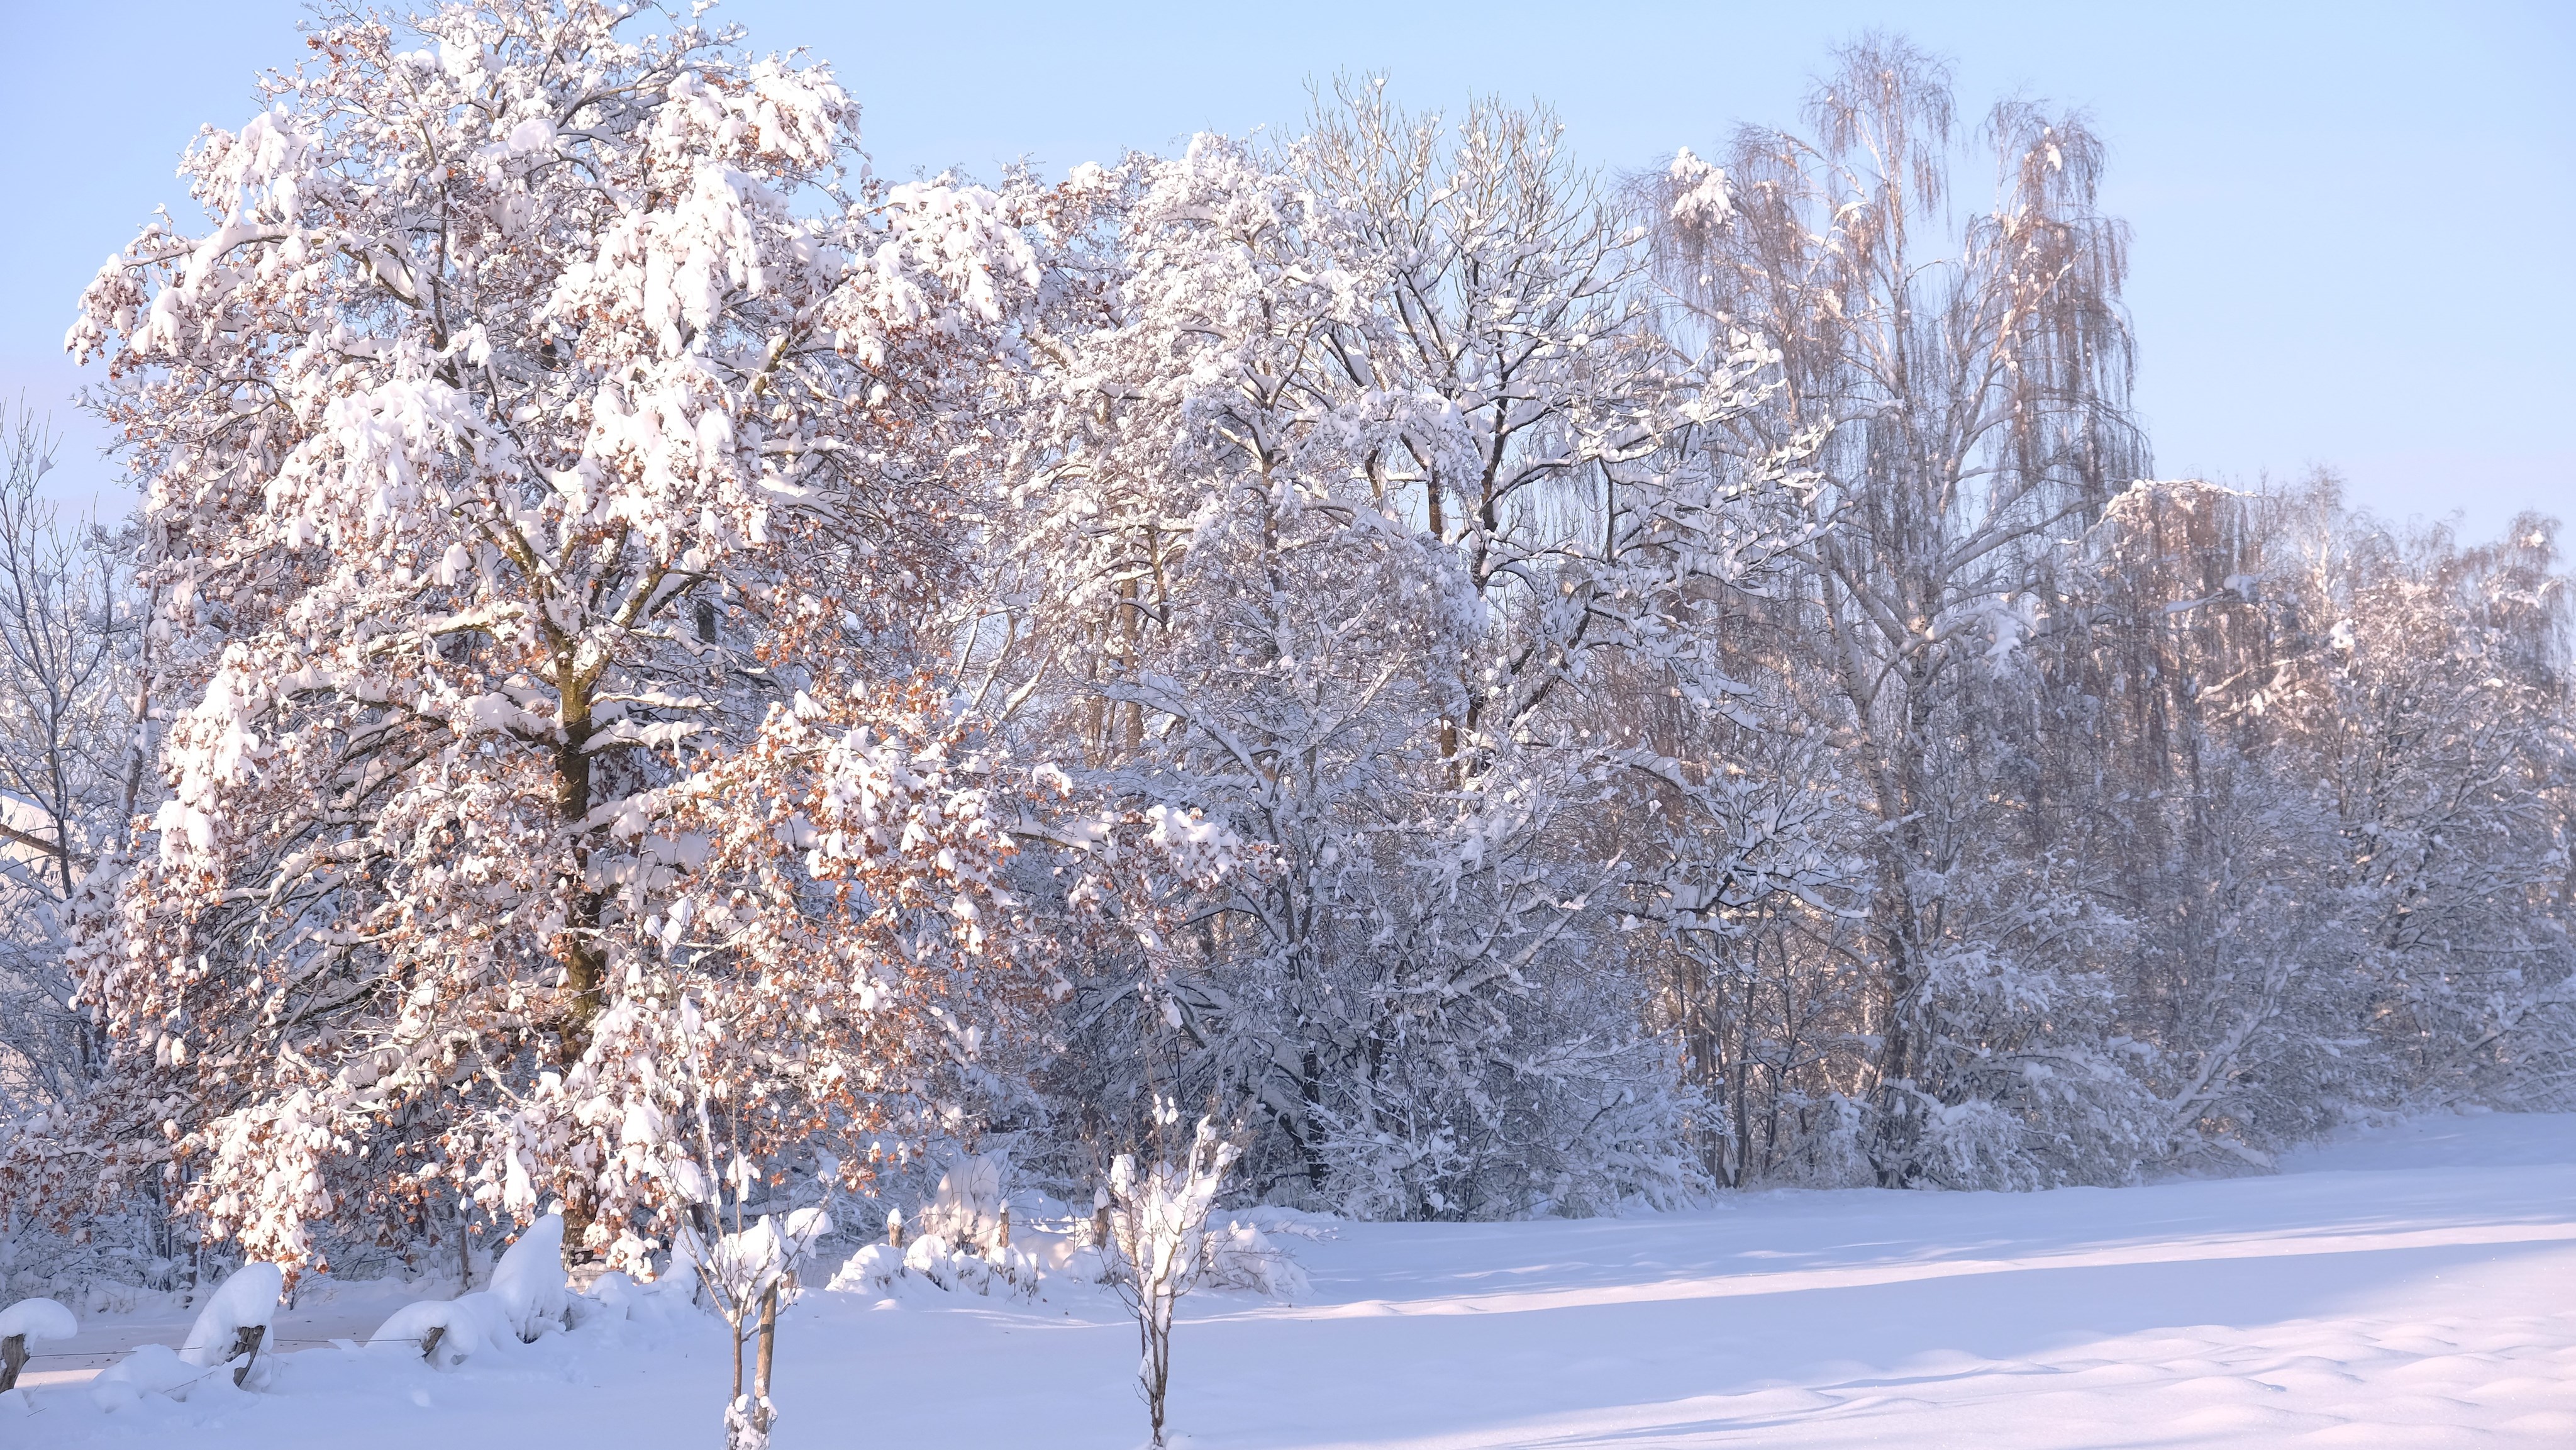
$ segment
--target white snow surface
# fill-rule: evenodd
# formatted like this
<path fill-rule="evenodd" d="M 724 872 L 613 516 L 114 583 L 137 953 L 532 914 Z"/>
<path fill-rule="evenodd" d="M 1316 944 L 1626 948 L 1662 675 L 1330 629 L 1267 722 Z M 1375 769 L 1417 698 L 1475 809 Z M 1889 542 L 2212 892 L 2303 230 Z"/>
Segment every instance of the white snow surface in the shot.
<path fill-rule="evenodd" d="M 1311 1283 L 1294 1304 L 1208 1292 L 1184 1300 L 1175 1340 L 1173 1420 L 1190 1450 L 1481 1450 L 1485 1447 L 2271 1447 L 2567 1446 L 2576 1443 L 2576 1114 L 2424 1119 L 2289 1157 L 2279 1175 L 2028 1194 L 1766 1191 L 1698 1211 L 1614 1219 L 1466 1225 L 1339 1225 L 1333 1237 L 1289 1243 Z M 445 1370 L 350 1343 L 283 1353 L 258 1394 L 209 1381 L 179 1403 L 158 1395 L 92 1396 L 78 1383 L 39 1383 L 15 1414 L 0 1404 L 0 1447 L 168 1443 L 267 1450 L 519 1443 L 613 1444 L 625 1450 L 714 1445 L 728 1380 L 723 1326 L 710 1314 L 576 1311 L 577 1328 Z M 1038 1299 L 942 1292 L 913 1276 L 891 1292 L 809 1292 L 781 1324 L 778 1447 L 1036 1446 L 1129 1450 L 1144 1438 L 1134 1387 L 1135 1329 L 1105 1292 L 1050 1274 Z"/>

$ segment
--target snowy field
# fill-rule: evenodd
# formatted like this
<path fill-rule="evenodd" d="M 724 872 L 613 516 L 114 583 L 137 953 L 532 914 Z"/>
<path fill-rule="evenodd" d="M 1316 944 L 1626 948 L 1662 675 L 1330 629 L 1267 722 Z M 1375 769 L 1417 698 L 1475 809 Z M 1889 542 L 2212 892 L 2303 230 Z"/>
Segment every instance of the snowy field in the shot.
<path fill-rule="evenodd" d="M 1298 1246 L 1314 1286 L 1292 1306 L 1210 1295 L 1186 1303 L 1175 1351 L 1174 1424 L 1192 1447 L 1393 1447 L 1930 1446 L 2027 1447 L 2576 1445 L 2576 1115 L 2444 1118 L 2357 1137 L 2290 1161 L 2279 1176 L 2022 1195 L 1771 1191 L 1707 1211 L 1630 1219 L 1466 1225 L 1343 1225 L 1334 1240 Z M 364 1284 L 312 1295 L 274 1331 L 290 1343 L 264 1393 L 208 1381 L 178 1404 L 155 1396 L 103 1411 L 80 1363 L 46 1360 L 0 1411 L 0 1444 L 317 1447 L 714 1446 L 726 1388 L 719 1323 L 599 1322 L 441 1374 L 398 1352 L 291 1343 L 365 1334 L 411 1292 Z M 953 1296 L 919 1285 L 893 1299 L 815 1292 L 781 1328 L 779 1446 L 1132 1448 L 1144 1435 L 1131 1384 L 1134 1332 L 1113 1300 L 1063 1287 L 1036 1303 Z M 91 1320 L 73 1349 L 171 1339 L 184 1322 Z"/>

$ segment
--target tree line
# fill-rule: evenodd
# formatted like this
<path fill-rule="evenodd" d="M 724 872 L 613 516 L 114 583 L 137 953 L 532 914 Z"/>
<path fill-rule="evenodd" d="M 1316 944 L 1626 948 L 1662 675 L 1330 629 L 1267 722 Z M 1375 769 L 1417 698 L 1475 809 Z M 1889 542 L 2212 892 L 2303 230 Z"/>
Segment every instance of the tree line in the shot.
<path fill-rule="evenodd" d="M 21 417 L 0 502 L 0 1179 L 17 1270 L 167 1277 L 211 1246 L 291 1264 L 376 1264 L 564 1204 L 567 1256 L 636 1269 L 741 1203 L 833 1202 L 855 1224 L 947 1147 L 1005 1148 L 1026 1179 L 1085 1203 L 1113 1160 L 1200 1119 L 1224 1125 L 1234 1192 L 1369 1218 L 1596 1214 L 1762 1183 L 2020 1189 L 2254 1165 L 2353 1116 L 2444 1104 L 2564 1104 L 2570 1087 L 2576 773 L 2568 592 L 2548 518 L 2481 545 L 2348 509 L 2329 478 L 2251 488 L 2158 479 L 2133 402 L 2124 227 L 2097 206 L 2105 149 L 2083 116 L 2016 99 L 1965 121 L 1940 61 L 1888 37 L 1838 51 L 1795 129 L 1752 128 L 1633 177 L 1582 169 L 1543 108 L 1407 112 L 1374 80 L 1329 90 L 1302 128 L 1043 176 L 881 178 L 827 66 L 750 51 L 739 32 L 583 0 L 478 0 L 407 19 L 326 9 L 259 116 L 188 151 L 203 230 L 156 218 L 88 286 L 69 335 L 141 504 L 114 530 L 61 527 L 40 501 L 52 444 Z"/>

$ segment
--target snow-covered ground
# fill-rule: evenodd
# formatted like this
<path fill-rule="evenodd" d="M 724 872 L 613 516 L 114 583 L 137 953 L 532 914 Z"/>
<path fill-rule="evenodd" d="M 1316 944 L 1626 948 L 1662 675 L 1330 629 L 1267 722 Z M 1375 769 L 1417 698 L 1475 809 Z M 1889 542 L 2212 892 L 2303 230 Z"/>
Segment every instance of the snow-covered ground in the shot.
<path fill-rule="evenodd" d="M 1626 1219 L 1483 1225 L 1344 1225 L 1335 1240 L 1298 1246 L 1314 1287 L 1293 1306 L 1209 1295 L 1187 1303 L 1175 1350 L 1173 1422 L 1196 1450 L 1218 1447 L 1935 1446 L 2024 1447 L 2576 1445 L 2576 1114 L 2427 1120 L 2299 1155 L 2277 1176 L 2033 1194 L 1762 1192 L 1708 1211 Z M 111 1414 L 62 1360 L 0 1412 L 0 1445 L 426 1446 L 714 1447 L 726 1385 L 720 1325 L 711 1318 L 666 1326 L 604 1321 L 441 1374 L 400 1353 L 319 1345 L 283 1355 L 264 1393 L 208 1382 L 179 1404 L 150 1395 Z M 787 1316 L 778 1372 L 779 1446 L 1132 1448 L 1144 1426 L 1132 1389 L 1135 1335 L 1113 1301 L 1073 1288 L 1030 1304 L 914 1289 L 893 1300 L 818 1291 Z M 364 1334 L 400 1297 L 390 1286 L 349 1286 L 278 1320 L 288 1341 Z M 91 1344 L 161 1329 L 174 1344 L 186 1325 L 84 1324 Z"/>

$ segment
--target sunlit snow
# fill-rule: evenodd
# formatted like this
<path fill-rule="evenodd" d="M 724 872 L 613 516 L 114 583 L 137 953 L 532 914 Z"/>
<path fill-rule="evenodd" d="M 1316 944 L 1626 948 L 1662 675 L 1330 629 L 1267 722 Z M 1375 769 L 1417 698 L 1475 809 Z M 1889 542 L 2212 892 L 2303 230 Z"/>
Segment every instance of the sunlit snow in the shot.
<path fill-rule="evenodd" d="M 1173 1421 L 1192 1447 L 1796 1447 L 2567 1446 L 2576 1432 L 2576 1115 L 2494 1115 L 2418 1121 L 2296 1156 L 2280 1175 L 2024 1194 L 1781 1191 L 1735 1196 L 1708 1210 L 1627 1218 L 1487 1224 L 1345 1224 L 1295 1249 L 1313 1283 L 1293 1305 L 1212 1292 L 1185 1301 L 1175 1343 Z M 413 1446 L 520 1443 L 645 1447 L 713 1445 L 725 1375 L 722 1325 L 710 1314 L 655 1321 L 596 1310 L 576 1330 L 437 1372 L 409 1354 L 326 1342 L 368 1331 L 400 1300 L 454 1287 L 322 1286 L 276 1317 L 282 1352 L 262 1392 L 203 1381 L 186 1398 L 92 1395 L 95 1362 L 38 1361 L 18 1405 L 0 1404 L 0 1445 Z M 1049 1277 L 1039 1300 L 948 1292 L 911 1280 L 895 1293 L 812 1292 L 781 1327 L 780 1446 L 1040 1446 L 1124 1450 L 1142 1441 L 1133 1324 L 1106 1294 Z M 85 1321 L 71 1349 L 93 1351 L 184 1331 L 178 1314 Z"/>

